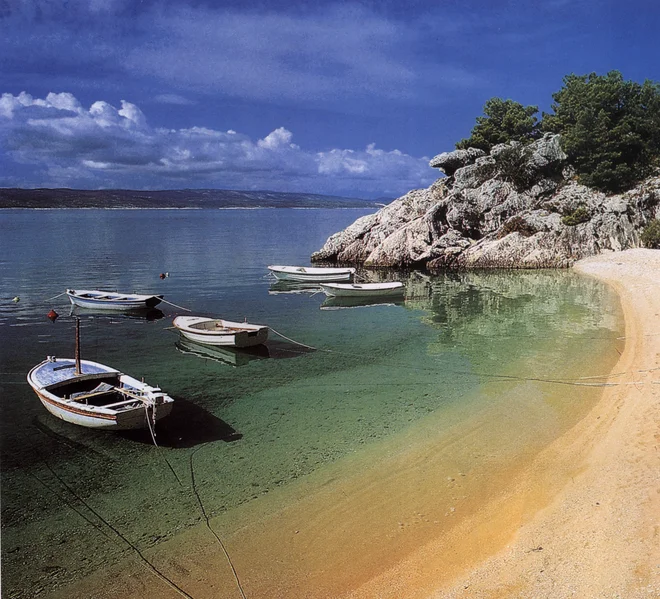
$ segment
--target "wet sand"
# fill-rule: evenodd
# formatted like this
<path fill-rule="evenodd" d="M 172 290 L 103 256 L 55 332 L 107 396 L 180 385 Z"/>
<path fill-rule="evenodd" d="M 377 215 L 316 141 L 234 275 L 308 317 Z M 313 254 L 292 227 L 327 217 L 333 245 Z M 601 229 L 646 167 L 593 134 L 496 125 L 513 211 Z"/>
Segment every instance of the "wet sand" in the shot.
<path fill-rule="evenodd" d="M 346 464 L 329 468 L 278 494 L 275 506 L 272 498 L 251 502 L 227 518 L 220 516 L 210 521 L 214 531 L 221 531 L 222 545 L 203 523 L 145 552 L 145 557 L 180 588 L 176 589 L 136 560 L 94 575 L 61 592 L 61 597 L 222 598 L 254 598 L 384 598 L 609 597 L 660 597 L 659 483 L 660 315 L 660 252 L 637 250 L 592 258 L 577 267 L 614 285 L 620 295 L 626 323 L 625 347 L 596 406 L 575 426 L 527 462 L 508 469 L 505 462 L 485 461 L 486 471 L 471 471 L 468 462 L 448 461 L 454 443 L 465 443 L 464 426 L 440 448 L 434 443 L 432 418 L 426 423 L 426 434 L 418 429 L 413 447 L 403 435 L 375 465 L 366 454 L 355 458 L 354 475 L 346 476 Z M 476 422 L 470 434 L 478 438 L 484 422 Z"/>

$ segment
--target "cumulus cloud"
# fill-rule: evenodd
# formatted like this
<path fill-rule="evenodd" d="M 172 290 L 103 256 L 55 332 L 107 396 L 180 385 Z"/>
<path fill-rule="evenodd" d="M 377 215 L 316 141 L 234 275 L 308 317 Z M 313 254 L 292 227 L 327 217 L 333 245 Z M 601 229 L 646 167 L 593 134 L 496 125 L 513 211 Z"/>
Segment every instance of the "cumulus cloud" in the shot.
<path fill-rule="evenodd" d="M 3 94 L 0 100 L 0 136 L 7 156 L 16 163 L 33 166 L 33 174 L 41 172 L 42 181 L 33 181 L 33 185 L 159 188 L 186 187 L 254 188 L 359 195 L 401 194 L 411 188 L 428 185 L 437 175 L 428 165 L 428 158 L 410 156 L 397 150 L 385 151 L 371 144 L 363 150 L 334 149 L 318 152 L 305 150 L 293 142 L 293 133 L 282 126 L 255 140 L 234 130 L 220 131 L 203 127 L 172 129 L 151 127 L 141 109 L 133 103 L 122 101 L 120 108 L 99 99 L 87 109 L 70 93 L 48 94 L 43 100 L 22 92 L 18 95 Z"/>

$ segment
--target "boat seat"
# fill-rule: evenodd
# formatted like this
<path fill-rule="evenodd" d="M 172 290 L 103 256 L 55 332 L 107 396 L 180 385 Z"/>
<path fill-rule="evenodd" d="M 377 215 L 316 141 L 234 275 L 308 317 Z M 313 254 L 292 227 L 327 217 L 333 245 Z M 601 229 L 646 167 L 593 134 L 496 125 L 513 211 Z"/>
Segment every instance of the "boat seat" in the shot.
<path fill-rule="evenodd" d="M 89 392 L 82 392 L 72 393 L 70 397 L 70 401 L 82 401 L 92 397 L 96 397 L 114 391 L 114 386 L 110 384 L 102 382 Z"/>

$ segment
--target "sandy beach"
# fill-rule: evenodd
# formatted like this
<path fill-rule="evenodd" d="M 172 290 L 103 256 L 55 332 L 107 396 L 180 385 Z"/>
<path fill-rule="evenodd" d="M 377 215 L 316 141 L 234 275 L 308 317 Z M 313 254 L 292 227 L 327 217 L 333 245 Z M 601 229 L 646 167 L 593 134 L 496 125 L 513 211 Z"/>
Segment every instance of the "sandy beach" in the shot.
<path fill-rule="evenodd" d="M 433 428 L 429 426 L 428 443 L 417 444 L 412 454 L 403 438 L 386 459 L 368 470 L 356 468 L 355 477 L 338 477 L 331 467 L 320 481 L 310 477 L 308 498 L 298 490 L 293 510 L 285 492 L 280 496 L 281 508 L 265 516 L 256 501 L 231 521 L 214 518 L 212 528 L 223 531 L 223 546 L 203 523 L 146 552 L 148 559 L 181 588 L 170 586 L 137 560 L 92 576 L 56 596 L 67 597 L 128 597 L 261 598 L 429 599 L 442 598 L 660 598 L 660 251 L 634 250 L 590 258 L 576 265 L 579 271 L 612 284 L 619 295 L 625 319 L 624 348 L 611 374 L 600 379 L 603 396 L 588 414 L 518 471 L 502 473 L 512 484 L 483 501 L 487 489 L 471 504 L 469 498 L 460 503 L 461 518 L 451 527 L 437 521 L 452 519 L 453 508 L 435 513 L 433 486 L 460 484 L 439 467 L 445 458 L 433 445 Z M 406 492 L 414 487 L 420 505 L 406 504 L 409 512 L 414 508 L 415 521 L 404 521 L 399 513 Z M 239 578 L 229 568 L 225 547 Z M 397 551 L 390 550 L 395 535 Z M 436 479 L 427 475 L 438 470 Z"/>

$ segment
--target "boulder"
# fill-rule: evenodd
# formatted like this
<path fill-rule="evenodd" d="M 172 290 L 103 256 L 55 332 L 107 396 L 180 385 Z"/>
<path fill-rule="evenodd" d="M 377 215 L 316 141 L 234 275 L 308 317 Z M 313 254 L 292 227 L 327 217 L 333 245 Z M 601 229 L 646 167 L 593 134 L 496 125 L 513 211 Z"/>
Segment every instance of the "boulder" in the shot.
<path fill-rule="evenodd" d="M 429 165 L 440 170 L 448 176 L 452 176 L 455 172 L 458 169 L 474 163 L 480 157 L 486 156 L 486 152 L 480 149 L 474 148 L 470 148 L 462 150 L 457 150 L 450 152 L 444 152 L 436 156 L 430 160 Z"/>

